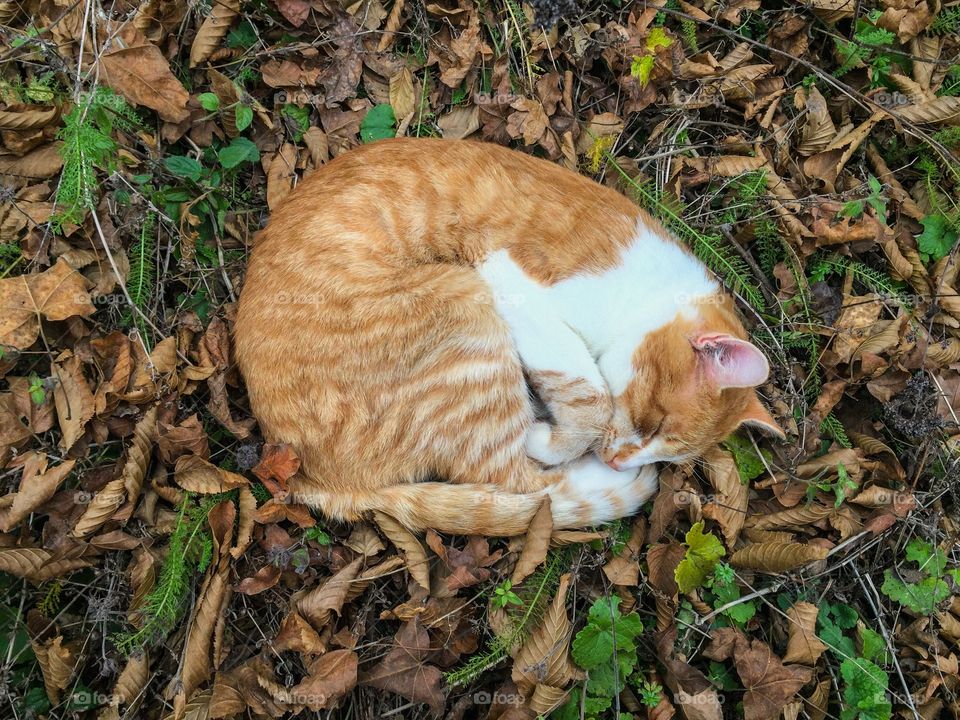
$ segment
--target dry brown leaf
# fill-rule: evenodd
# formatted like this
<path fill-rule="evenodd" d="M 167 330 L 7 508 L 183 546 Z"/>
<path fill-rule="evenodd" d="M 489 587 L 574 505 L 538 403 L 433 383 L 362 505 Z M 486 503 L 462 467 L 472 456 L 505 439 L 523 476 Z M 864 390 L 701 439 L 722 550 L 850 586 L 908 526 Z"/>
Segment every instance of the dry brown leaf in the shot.
<path fill-rule="evenodd" d="M 52 555 L 49 551 L 38 548 L 0 548 L 0 570 L 15 576 L 29 579 L 37 575 L 49 561 Z"/>
<path fill-rule="evenodd" d="M 251 470 L 267 487 L 273 495 L 285 495 L 288 491 L 287 481 L 299 470 L 300 461 L 290 446 L 286 444 L 268 444 L 264 445 L 260 462 Z"/>
<path fill-rule="evenodd" d="M 240 0 L 216 0 L 211 5 L 210 13 L 204 20 L 196 34 L 190 49 L 190 67 L 193 68 L 208 59 L 218 47 L 220 42 L 227 32 L 235 17 L 240 13 Z"/>
<path fill-rule="evenodd" d="M 58 446 L 68 451 L 83 436 L 86 424 L 94 416 L 94 397 L 83 374 L 79 357 L 67 351 L 52 366 L 53 375 L 56 381 L 53 393 L 60 427 L 63 432 Z"/>
<path fill-rule="evenodd" d="M 25 464 L 18 491 L 13 497 L 12 504 L 8 511 L 0 513 L 0 531 L 7 532 L 53 496 L 59 486 L 66 478 L 76 464 L 76 460 L 68 460 L 50 469 L 46 469 L 46 455 L 42 455 L 42 465 L 34 467 L 28 476 L 28 466 Z"/>
<path fill-rule="evenodd" d="M 294 697 L 301 698 L 308 709 L 314 711 L 328 707 L 332 702 L 348 693 L 356 686 L 359 661 L 358 654 L 348 649 L 327 652 L 308 666 L 309 675 L 290 690 Z"/>
<path fill-rule="evenodd" d="M 153 443 L 156 437 L 157 406 L 151 406 L 134 428 L 133 438 L 123 470 L 119 477 L 109 482 L 96 493 L 75 526 L 73 533 L 75 537 L 84 537 L 98 529 L 115 516 L 118 510 L 125 501 L 129 504 L 129 512 L 123 513 L 123 520 L 128 519 L 139 496 L 150 458 Z"/>
<path fill-rule="evenodd" d="M 537 511 L 531 521 L 524 538 L 523 548 L 511 578 L 512 584 L 519 584 L 537 568 L 545 559 L 549 549 L 553 526 L 550 496 L 545 495 Z"/>
<path fill-rule="evenodd" d="M 564 687 L 572 680 L 583 678 L 582 672 L 574 666 L 569 657 L 570 637 L 572 629 L 566 610 L 566 597 L 571 575 L 565 574 L 561 578 L 556 594 L 541 623 L 521 647 L 514 658 L 514 664 L 511 677 L 522 688 L 531 688 L 540 684 Z"/>
<path fill-rule="evenodd" d="M 785 612 L 789 624 L 788 628 L 789 636 L 787 649 L 782 662 L 814 665 L 827 647 L 816 635 L 816 624 L 818 613 L 818 607 L 808 602 L 797 602 Z"/>
<path fill-rule="evenodd" d="M 402 120 L 413 115 L 416 108 L 416 100 L 412 74 L 407 67 L 403 67 L 400 71 L 390 77 L 389 84 L 389 94 L 390 104 L 398 121 Z"/>
<path fill-rule="evenodd" d="M 195 691 L 210 678 L 213 667 L 211 660 L 211 650 L 214 628 L 229 599 L 228 566 L 225 564 L 210 568 L 213 572 L 205 591 L 199 600 L 196 612 L 189 630 L 183 652 L 183 665 L 181 673 L 181 688 L 174 700 L 175 713 L 180 714 L 186 706 L 187 699 L 192 697 Z"/>
<path fill-rule="evenodd" d="M 333 613 L 340 613 L 346 599 L 352 583 L 356 578 L 364 559 L 361 555 L 325 581 L 321 586 L 300 598 L 297 603 L 297 610 L 319 631 L 324 628 Z"/>
<path fill-rule="evenodd" d="M 190 112 L 187 107 L 190 95 L 171 70 L 168 62 L 158 47 L 149 42 L 143 34 L 131 23 L 127 23 L 107 42 L 104 53 L 100 55 L 99 62 L 103 81 L 132 104 L 148 107 L 156 111 L 163 121 L 179 123 L 189 118 Z"/>
<path fill-rule="evenodd" d="M 797 152 L 801 155 L 808 156 L 826 149 L 837 134 L 836 128 L 829 114 L 826 101 L 815 85 L 809 89 L 805 102 L 806 110 L 806 121 L 803 127 L 801 143 L 797 147 Z"/>
<path fill-rule="evenodd" d="M 445 703 L 445 698 L 441 687 L 442 675 L 436 666 L 427 664 L 426 660 L 432 651 L 428 633 L 420 625 L 418 620 L 414 619 L 402 626 L 395 639 L 395 646 L 384 659 L 361 678 L 362 684 L 393 692 L 414 702 L 428 704 L 436 713 L 440 713 Z"/>
<path fill-rule="evenodd" d="M 821 547 L 796 543 L 787 543 L 771 542 L 752 544 L 737 551 L 730 557 L 730 562 L 734 567 L 751 569 L 764 572 L 775 573 L 785 572 L 807 564 L 811 562 L 826 559 L 829 550 Z"/>
<path fill-rule="evenodd" d="M 679 591 L 675 577 L 675 570 L 686 554 L 684 546 L 678 543 L 657 544 L 650 547 L 647 552 L 647 559 L 650 583 L 654 591 L 658 630 L 664 631 L 672 624 L 678 607 Z"/>
<path fill-rule="evenodd" d="M 327 652 L 327 647 L 320 636 L 298 612 L 291 612 L 286 617 L 272 643 L 272 647 L 277 653 L 290 650 L 305 654 L 321 654 Z"/>
<path fill-rule="evenodd" d="M 275 210 L 294 188 L 296 181 L 296 161 L 297 157 L 296 148 L 292 143 L 284 143 L 270 162 L 267 178 L 267 203 L 270 210 Z"/>
<path fill-rule="evenodd" d="M 27 105 L 12 105 L 0 111 L 0 129 L 21 131 L 36 128 L 42 128 L 54 122 L 59 114 L 58 108 Z"/>
<path fill-rule="evenodd" d="M 195 455 L 184 455 L 178 459 L 175 467 L 174 476 L 176 483 L 186 491 L 204 494 L 216 494 L 226 492 L 235 488 L 249 486 L 249 481 L 245 477 L 216 466 L 209 462 Z"/>
<path fill-rule="evenodd" d="M 817 522 L 827 517 L 833 512 L 833 508 L 818 504 L 810 503 L 787 509 L 780 512 L 750 517 L 751 528 L 758 530 L 770 530 L 789 527 L 798 528 L 798 529 Z"/>
<path fill-rule="evenodd" d="M 936 100 L 919 105 L 896 108 L 896 119 L 921 124 L 939 123 L 956 118 L 960 115 L 960 97 L 952 96 L 940 96 Z"/>
<path fill-rule="evenodd" d="M 21 156 L 11 155 L 0 155 L 0 176 L 6 175 L 19 180 L 35 178 L 39 179 L 48 178 L 60 171 L 63 165 L 63 161 L 60 151 L 62 144 L 58 142 L 48 144 L 35 149 Z M 4 334 L 0 331 L 0 337 Z M 0 306 L 7 307 L 5 304 Z"/>
<path fill-rule="evenodd" d="M 735 545 L 745 521 L 749 498 L 748 487 L 740 480 L 740 474 L 732 453 L 716 446 L 703 455 L 702 460 L 706 474 L 716 492 L 711 501 L 704 505 L 702 512 L 705 517 L 715 520 L 718 524 L 729 548 Z"/>
<path fill-rule="evenodd" d="M 809 716 L 809 720 L 823 720 L 827 717 L 829 700 L 830 686 L 830 680 L 828 679 L 819 682 L 814 690 L 809 697 L 803 698 L 804 708 Z"/>
<path fill-rule="evenodd" d="M 560 687 L 556 687 L 539 683 L 534 689 L 527 703 L 526 707 L 537 717 L 548 717 L 550 713 L 565 702 L 569 691 Z"/>
<path fill-rule="evenodd" d="M 475 105 L 468 106 L 456 106 L 449 112 L 439 117 L 437 122 L 443 138 L 455 140 L 464 139 L 476 132 L 480 128 L 479 107 Z"/>
<path fill-rule="evenodd" d="M 90 301 L 86 288 L 86 281 L 82 275 L 61 259 L 53 267 L 41 273 L 0 279 L 0 308 L 4 309 L 0 317 L 0 344 L 22 349 L 29 347 L 37 339 L 39 332 L 39 320 L 41 316 L 49 320 L 63 320 L 75 316 L 87 317 L 97 310 Z"/>
<path fill-rule="evenodd" d="M 414 534 L 392 517 L 380 511 L 374 511 L 374 516 L 378 525 L 388 538 L 402 553 L 412 578 L 423 588 L 429 592 L 430 584 L 429 562 L 426 551 L 423 546 Z"/>
<path fill-rule="evenodd" d="M 238 505 L 239 509 L 239 517 L 236 542 L 234 547 L 230 549 L 230 553 L 234 559 L 239 559 L 250 545 L 255 522 L 255 514 L 257 507 L 257 502 L 255 497 L 248 486 L 242 486 L 239 491 Z"/>
<path fill-rule="evenodd" d="M 372 557 L 378 554 L 384 550 L 385 546 L 376 532 L 367 522 L 362 522 L 354 525 L 349 538 L 345 541 L 345 545 L 366 558 Z"/>
<path fill-rule="evenodd" d="M 45 689 L 50 702 L 54 705 L 60 704 L 60 692 L 67 687 L 73 674 L 77 659 L 71 649 L 63 644 L 63 639 L 60 635 L 43 643 L 32 641 L 32 646 L 43 676 Z"/>
<path fill-rule="evenodd" d="M 615 556 L 603 566 L 603 571 L 612 584 L 633 587 L 639 585 L 639 562 L 642 552 L 642 547 L 646 534 L 646 520 L 640 515 L 632 524 L 630 536 L 619 554 Z"/>
<path fill-rule="evenodd" d="M 722 661 L 732 656 L 737 672 L 747 691 L 743 698 L 745 720 L 768 720 L 779 716 L 781 710 L 809 680 L 812 674 L 811 669 L 794 666 L 785 666 L 762 640 L 749 640 L 739 631 L 732 628 L 722 628 L 711 633 L 712 641 L 704 653 L 710 659 Z"/>
<path fill-rule="evenodd" d="M 146 651 L 139 654 L 135 653 L 129 657 L 115 684 L 112 692 L 111 705 L 116 706 L 129 704 L 139 697 L 146 688 L 150 679 L 150 672 L 149 655 Z"/>

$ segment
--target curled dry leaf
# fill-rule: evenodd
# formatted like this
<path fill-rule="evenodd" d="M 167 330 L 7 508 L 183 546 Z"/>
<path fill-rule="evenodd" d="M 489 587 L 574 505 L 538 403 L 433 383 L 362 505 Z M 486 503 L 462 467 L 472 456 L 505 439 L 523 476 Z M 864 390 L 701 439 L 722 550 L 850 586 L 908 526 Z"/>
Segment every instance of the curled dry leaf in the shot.
<path fill-rule="evenodd" d="M 186 706 L 186 702 L 201 685 L 209 679 L 212 669 L 211 650 L 214 628 L 229 598 L 228 565 L 212 567 L 213 573 L 203 595 L 199 601 L 196 612 L 189 630 L 183 653 L 183 668 L 181 674 L 181 688 L 174 700 L 175 713 L 181 713 Z"/>
<path fill-rule="evenodd" d="M 284 619 L 278 632 L 272 643 L 273 648 L 277 653 L 289 650 L 305 654 L 321 654 L 327 652 L 327 647 L 320 636 L 298 612 L 291 612 Z"/>
<path fill-rule="evenodd" d="M 236 542 L 230 553 L 234 559 L 239 559 L 249 546 L 252 540 L 252 535 L 255 523 L 255 514 L 257 509 L 256 498 L 247 486 L 241 486 L 239 492 L 239 517 Z"/>
<path fill-rule="evenodd" d="M 771 573 L 785 572 L 818 560 L 824 560 L 829 553 L 826 548 L 796 543 L 769 542 L 750 545 L 734 552 L 729 561 L 733 567 L 751 569 Z"/>
<path fill-rule="evenodd" d="M 816 635 L 816 624 L 818 613 L 818 607 L 808 602 L 797 602 L 785 612 L 789 624 L 788 628 L 789 636 L 787 650 L 783 658 L 783 662 L 814 665 L 827 647 Z"/>
<path fill-rule="evenodd" d="M 550 496 L 546 494 L 532 519 L 525 535 L 523 547 L 511 578 L 512 584 L 519 584 L 537 568 L 545 559 L 549 549 L 553 526 Z"/>
<path fill-rule="evenodd" d="M 248 486 L 249 482 L 245 477 L 218 467 L 207 461 L 195 455 L 185 455 L 178 459 L 175 467 L 174 478 L 177 484 L 186 491 L 204 494 L 219 494 L 240 487 Z"/>
<path fill-rule="evenodd" d="M 538 684 L 534 689 L 527 703 L 527 707 L 537 717 L 547 717 L 554 710 L 565 702 L 569 691 L 563 688 L 542 684 Z"/>
<path fill-rule="evenodd" d="M 124 520 L 132 514 L 132 506 L 139 494 L 149 462 L 153 443 L 156 437 L 157 406 L 152 406 L 135 426 L 133 439 L 123 471 L 119 477 L 111 481 L 97 492 L 74 528 L 74 537 L 85 537 L 101 527 L 113 517 L 124 501 L 129 501 L 131 507 Z"/>
<path fill-rule="evenodd" d="M 149 655 L 145 652 L 134 654 L 129 657 L 115 684 L 112 694 L 111 704 L 116 706 L 129 704 L 139 697 L 146 687 L 150 678 L 150 672 Z"/>
<path fill-rule="evenodd" d="M 416 536 L 392 517 L 380 511 L 374 511 L 374 516 L 378 525 L 384 533 L 402 553 L 412 578 L 423 588 L 429 592 L 430 586 L 429 561 L 426 551 Z"/>
<path fill-rule="evenodd" d="M 297 606 L 298 611 L 318 630 L 322 630 L 329 620 L 332 613 L 340 613 L 352 583 L 356 578 L 364 558 L 360 556 L 329 578 L 319 587 L 299 599 Z"/>
<path fill-rule="evenodd" d="M 583 673 L 573 665 L 569 657 L 571 626 L 566 610 L 566 596 L 570 581 L 570 574 L 562 576 L 555 596 L 545 614 L 543 621 L 524 643 L 514 657 L 514 664 L 511 676 L 521 689 L 532 689 L 535 685 L 544 684 L 557 687 L 565 687 L 571 680 L 583 678 Z"/>
<path fill-rule="evenodd" d="M 0 305 L 3 309 L 0 319 L 0 344 L 23 350 L 34 343 L 38 337 L 40 316 L 50 320 L 62 320 L 76 316 L 87 317 L 97 310 L 90 301 L 86 288 L 86 281 L 82 275 L 61 259 L 53 267 L 41 273 L 0 279 Z"/>
<path fill-rule="evenodd" d="M 218 0 L 211 4 L 210 14 L 203 21 L 191 46 L 189 63 L 192 68 L 209 59 L 229 29 L 235 17 L 240 13 L 240 0 Z"/>
<path fill-rule="evenodd" d="M 252 576 L 244 578 L 236 587 L 236 592 L 246 595 L 256 595 L 275 586 L 279 580 L 281 575 L 281 569 L 274 565 L 269 564 L 262 567 Z"/>
<path fill-rule="evenodd" d="M 284 444 L 268 444 L 263 445 L 261 460 L 252 470 L 253 474 L 257 476 L 275 496 L 286 494 L 288 490 L 287 481 L 299 470 L 300 462 L 290 445 Z"/>
<path fill-rule="evenodd" d="M 31 643 L 43 676 L 45 689 L 50 702 L 56 706 L 60 701 L 60 692 L 67 687 L 73 674 L 77 659 L 71 649 L 63 644 L 63 637 L 58 636 L 43 643 L 32 641 Z"/>

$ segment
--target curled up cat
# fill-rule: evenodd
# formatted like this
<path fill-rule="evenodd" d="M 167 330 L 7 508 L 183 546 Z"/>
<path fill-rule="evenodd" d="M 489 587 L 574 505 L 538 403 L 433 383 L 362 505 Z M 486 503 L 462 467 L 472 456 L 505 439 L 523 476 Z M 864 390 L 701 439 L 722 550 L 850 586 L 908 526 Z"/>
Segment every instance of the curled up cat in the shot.
<path fill-rule="evenodd" d="M 247 385 L 251 406 L 268 441 L 289 443 L 302 462 L 290 485 L 292 497 L 334 518 L 351 520 L 372 509 L 388 513 L 412 529 L 505 536 L 524 532 L 546 493 L 550 496 L 555 528 L 588 526 L 634 513 L 657 489 L 656 462 L 692 460 L 743 424 L 782 434 L 753 389 L 767 379 L 769 365 L 736 316 L 733 302 L 703 265 L 656 221 L 621 194 L 549 162 L 494 145 L 464 141 L 401 139 L 373 143 L 342 155 L 304 179 L 255 239 L 235 325 L 236 356 Z M 549 411 L 549 420 L 537 421 L 527 382 Z"/>

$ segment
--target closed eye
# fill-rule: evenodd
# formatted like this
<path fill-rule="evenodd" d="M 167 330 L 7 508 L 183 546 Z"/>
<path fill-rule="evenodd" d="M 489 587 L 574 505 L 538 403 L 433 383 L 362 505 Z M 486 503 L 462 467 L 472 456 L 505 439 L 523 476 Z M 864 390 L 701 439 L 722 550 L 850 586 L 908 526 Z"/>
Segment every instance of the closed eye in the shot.
<path fill-rule="evenodd" d="M 661 418 L 659 422 L 652 430 L 648 432 L 644 432 L 638 428 L 638 431 L 641 436 L 650 437 L 656 436 L 660 433 L 663 428 L 665 422 L 665 418 Z"/>

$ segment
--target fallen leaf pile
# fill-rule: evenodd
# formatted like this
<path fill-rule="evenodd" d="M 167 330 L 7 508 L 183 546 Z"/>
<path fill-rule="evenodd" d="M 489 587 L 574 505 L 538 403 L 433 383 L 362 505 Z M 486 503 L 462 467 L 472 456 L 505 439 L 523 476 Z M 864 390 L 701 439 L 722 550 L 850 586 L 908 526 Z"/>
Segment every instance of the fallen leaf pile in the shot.
<path fill-rule="evenodd" d="M 959 474 L 960 302 L 956 244 L 960 231 L 960 14 L 957 3 L 877 0 L 859 4 L 829 0 L 764 6 L 757 0 L 631 2 L 413 0 L 121 1 L 0 1 L 0 646 L 0 717 L 193 719 L 246 717 L 649 718 L 960 718 L 960 555 Z M 788 435 L 783 443 L 741 432 L 688 466 L 664 468 L 659 492 L 639 516 L 596 529 L 554 531 L 547 501 L 523 536 L 511 540 L 412 534 L 385 512 L 352 525 L 327 523 L 287 497 L 300 461 L 288 446 L 263 443 L 232 356 L 231 329 L 253 235 L 302 178 L 353 147 L 393 136 L 467 138 L 511 146 L 586 174 L 631 196 L 670 228 L 736 294 L 753 339 L 767 352 L 774 372 L 760 393 Z"/>

